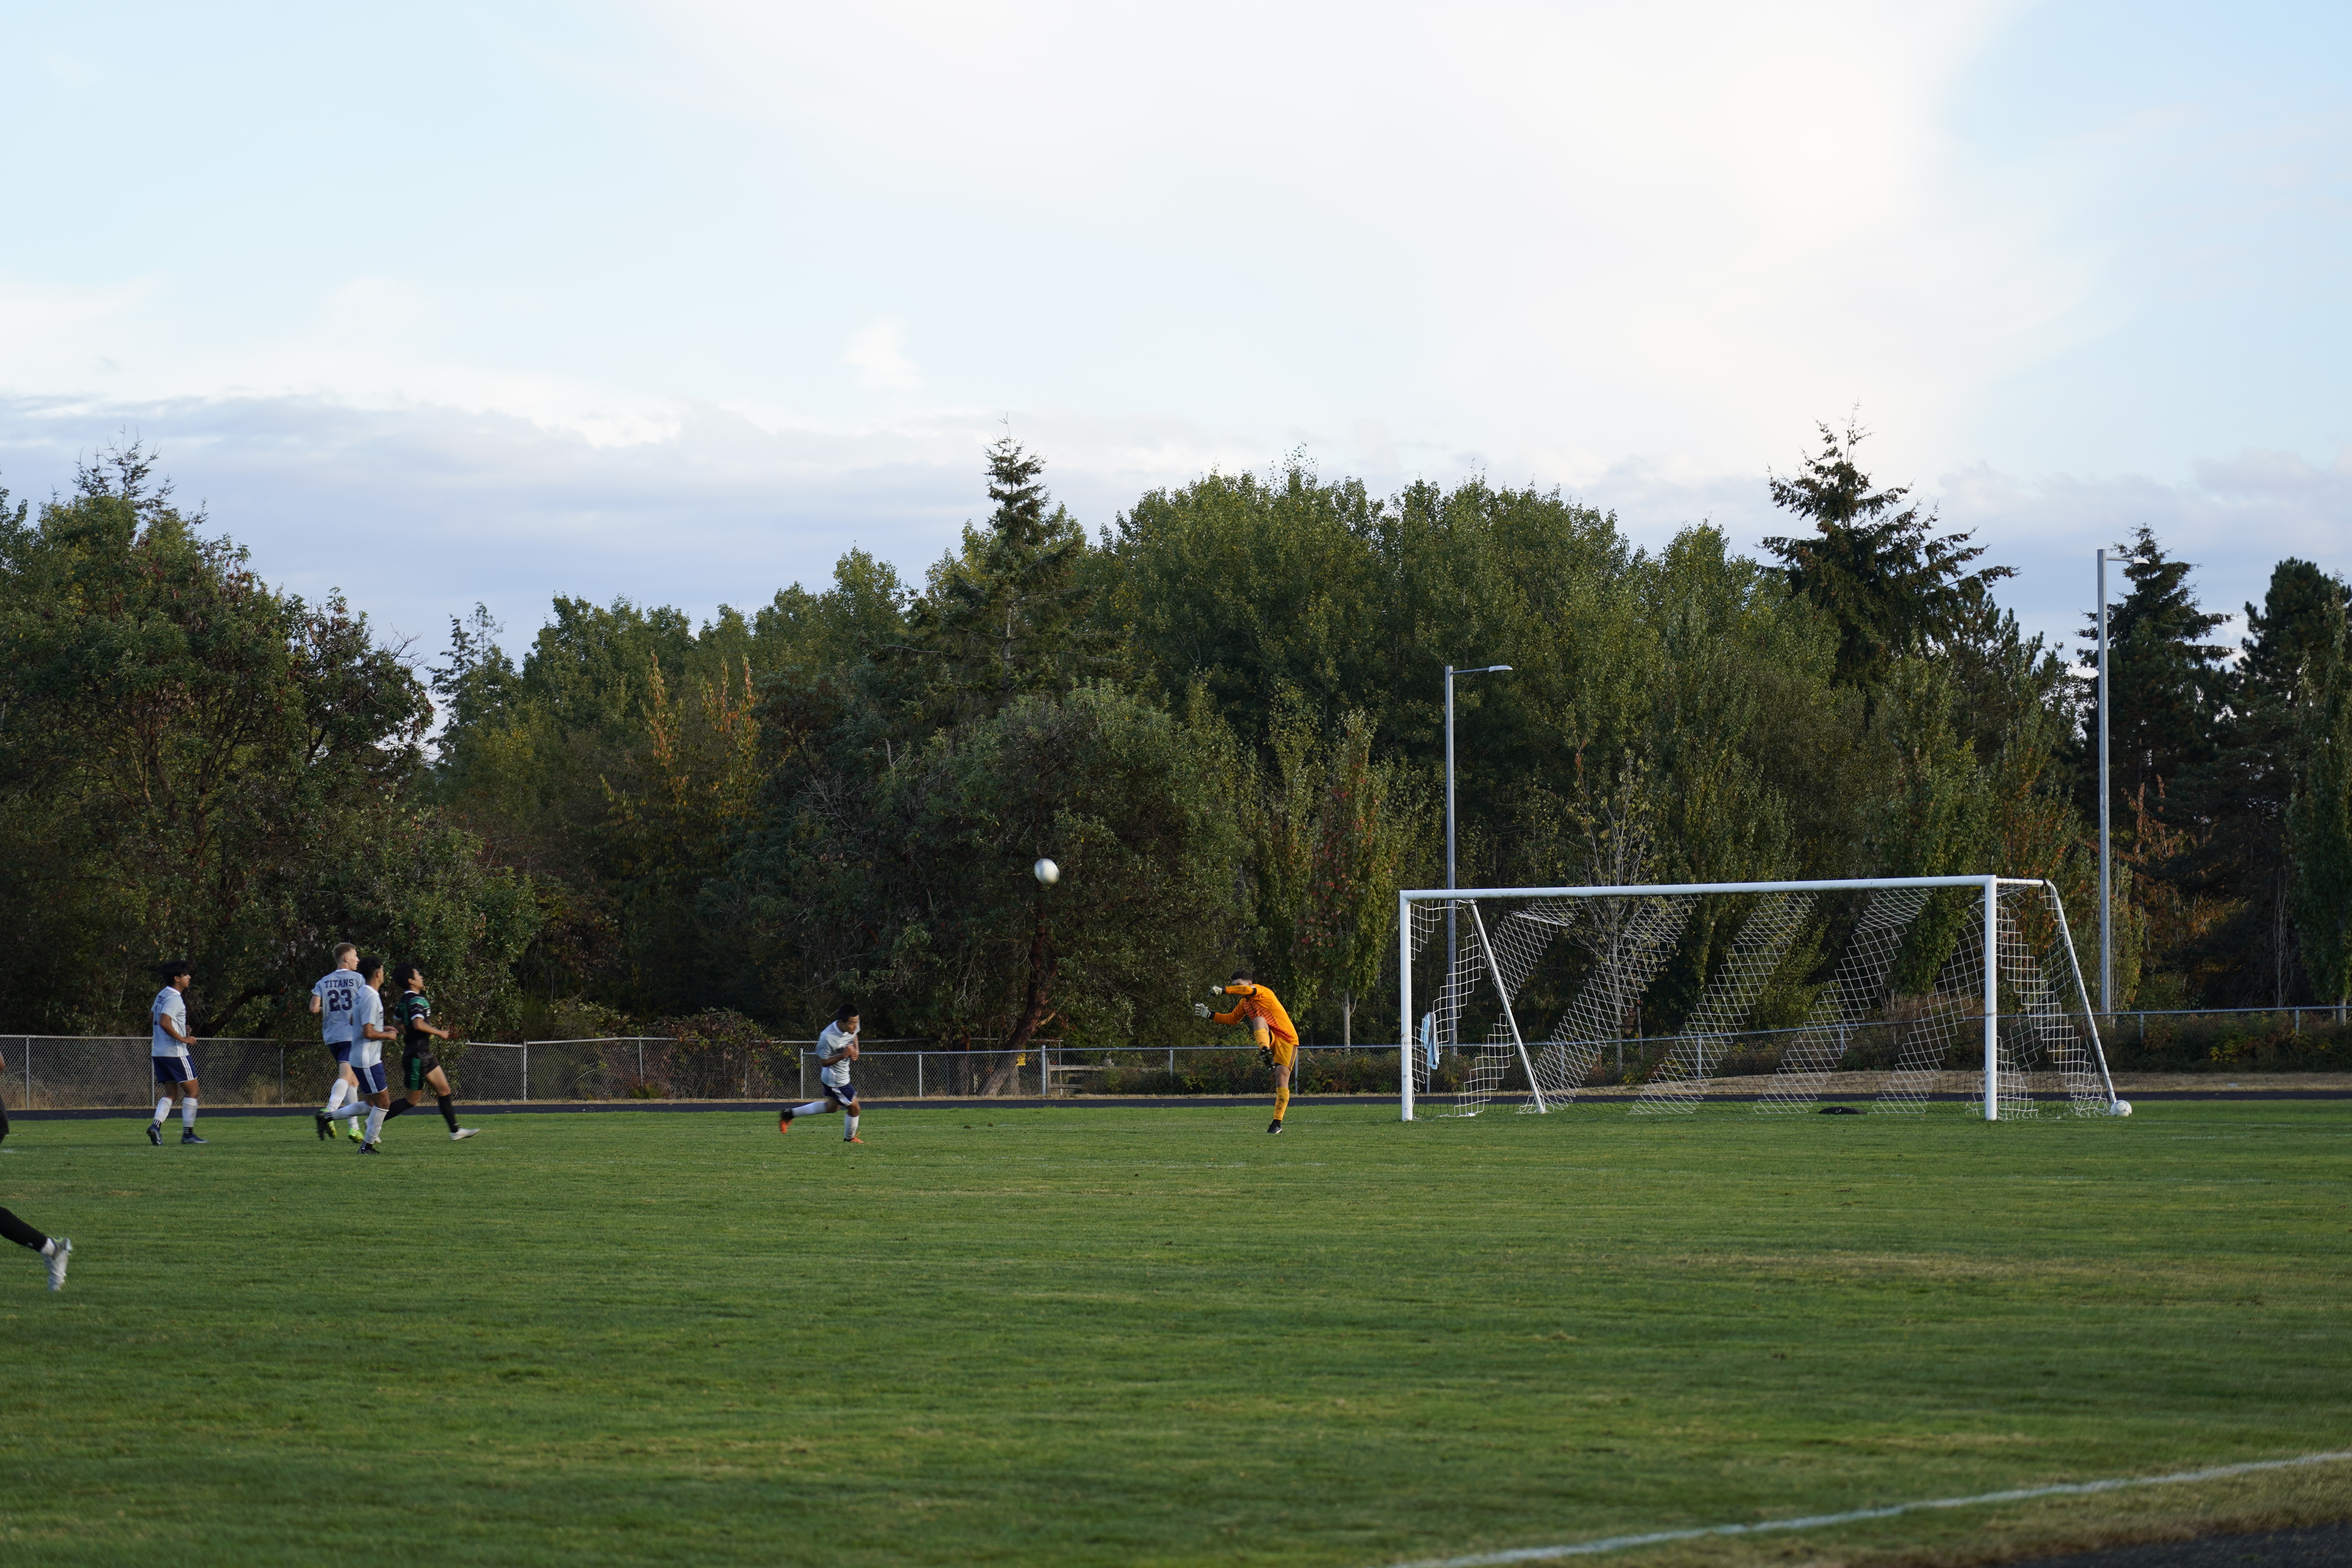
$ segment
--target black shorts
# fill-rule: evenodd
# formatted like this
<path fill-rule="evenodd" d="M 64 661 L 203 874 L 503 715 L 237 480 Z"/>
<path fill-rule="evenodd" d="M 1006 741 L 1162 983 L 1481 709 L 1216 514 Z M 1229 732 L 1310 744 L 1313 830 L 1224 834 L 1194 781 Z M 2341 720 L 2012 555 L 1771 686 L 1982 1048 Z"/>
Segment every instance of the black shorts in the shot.
<path fill-rule="evenodd" d="M 856 1100 L 856 1090 L 854 1083 L 836 1086 L 821 1082 L 820 1086 L 823 1096 L 828 1100 L 845 1109 L 854 1107 Z"/>
<path fill-rule="evenodd" d="M 441 1066 L 437 1058 L 429 1050 L 412 1050 L 404 1052 L 403 1073 L 404 1087 L 410 1090 L 420 1090 L 427 1087 L 426 1080 L 428 1074 Z"/>

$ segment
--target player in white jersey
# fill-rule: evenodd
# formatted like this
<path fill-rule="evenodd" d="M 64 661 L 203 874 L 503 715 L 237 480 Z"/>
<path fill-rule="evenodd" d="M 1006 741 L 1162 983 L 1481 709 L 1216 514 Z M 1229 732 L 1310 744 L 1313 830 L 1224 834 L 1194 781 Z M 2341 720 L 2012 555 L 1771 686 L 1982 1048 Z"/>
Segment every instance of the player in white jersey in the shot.
<path fill-rule="evenodd" d="M 352 943 L 341 943 L 334 950 L 336 967 L 314 984 L 310 1009 L 321 1019 L 322 1043 L 334 1058 L 337 1075 L 324 1109 L 327 1117 L 357 1100 L 356 1079 L 350 1064 L 357 993 L 365 988 L 365 980 L 357 973 L 358 951 Z M 331 1136 L 331 1122 L 321 1119 L 318 1131 L 322 1140 Z M 354 1142 L 361 1138 L 361 1129 L 355 1121 L 348 1129 Z"/>
<path fill-rule="evenodd" d="M 161 965 L 166 983 L 151 1005 L 151 1055 L 155 1082 L 162 1090 L 148 1133 L 151 1143 L 160 1146 L 175 1092 L 179 1097 L 183 1123 L 182 1144 L 199 1145 L 208 1142 L 194 1132 L 200 1085 L 188 1049 L 193 1041 L 188 1034 L 184 993 L 192 982 L 191 967 L 182 960 Z"/>
<path fill-rule="evenodd" d="M 364 983 L 354 994 L 352 1011 L 352 1042 L 350 1058 L 359 1099 L 332 1111 L 316 1113 L 322 1131 L 331 1120 L 367 1116 L 366 1132 L 359 1152 L 376 1154 L 383 1123 L 391 1100 L 386 1072 L 382 1060 L 383 1042 L 396 1037 L 394 1031 L 385 1026 L 382 998 L 376 988 L 381 984 L 383 966 L 381 959 L 362 958 L 355 970 Z"/>
<path fill-rule="evenodd" d="M 863 1144 L 857 1134 L 860 1119 L 856 1089 L 851 1080 L 851 1066 L 859 1055 L 857 1034 L 861 1024 L 856 1005 L 845 1002 L 817 1041 L 823 1099 L 784 1110 L 780 1116 L 779 1132 L 788 1132 L 794 1119 L 824 1113 L 837 1107 L 844 1114 L 845 1142 Z"/>

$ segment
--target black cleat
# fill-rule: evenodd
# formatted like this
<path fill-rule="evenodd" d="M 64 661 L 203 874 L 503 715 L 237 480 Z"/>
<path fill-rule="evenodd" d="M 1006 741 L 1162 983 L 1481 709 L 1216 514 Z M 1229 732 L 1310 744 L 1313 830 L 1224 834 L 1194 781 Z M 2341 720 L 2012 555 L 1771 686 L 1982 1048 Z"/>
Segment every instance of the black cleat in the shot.
<path fill-rule="evenodd" d="M 163 1142 L 162 1132 L 163 1124 L 159 1121 L 151 1123 L 146 1131 L 151 1144 L 161 1148 Z"/>
<path fill-rule="evenodd" d="M 376 1142 L 363 1142 L 358 1152 L 362 1154 L 372 1154 L 380 1153 L 380 1150 Z"/>
<path fill-rule="evenodd" d="M 331 1119 L 322 1112 L 314 1112 L 318 1138 L 321 1141 L 329 1141 L 332 1136 L 332 1123 Z"/>
<path fill-rule="evenodd" d="M 1270 1135 L 1279 1135 L 1284 1130 L 1284 1122 L 1282 1119 L 1276 1118 L 1270 1122 L 1267 1131 Z"/>
<path fill-rule="evenodd" d="M 192 1130 L 184 1131 L 180 1142 L 184 1145 L 200 1145 L 206 1144 L 208 1141 L 199 1136 Z"/>

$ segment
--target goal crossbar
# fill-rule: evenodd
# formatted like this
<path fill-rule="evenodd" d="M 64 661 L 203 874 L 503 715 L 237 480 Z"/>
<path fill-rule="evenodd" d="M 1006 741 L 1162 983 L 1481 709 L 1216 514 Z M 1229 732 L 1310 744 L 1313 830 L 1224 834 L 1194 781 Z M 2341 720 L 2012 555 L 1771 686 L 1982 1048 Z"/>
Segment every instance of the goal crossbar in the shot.
<path fill-rule="evenodd" d="M 1499 998 L 1511 1045 L 1530 1082 L 1531 1109 L 1541 1114 L 1550 1110 L 1528 1048 L 1479 904 L 1495 900 L 1581 900 L 1603 899 L 1688 899 L 1712 895 L 1814 894 L 1915 889 L 1968 889 L 1980 890 L 1986 962 L 1982 963 L 1982 1114 L 1987 1121 L 2000 1120 L 2002 1100 L 2000 996 L 2001 964 L 1991 958 L 2000 932 L 2000 898 L 2002 889 L 2049 888 L 2068 971 L 2079 994 L 2083 983 L 2062 900 L 2045 879 L 1983 875 L 1557 887 L 1401 889 L 1399 893 L 1400 1078 L 1402 1120 L 1414 1121 L 1415 1010 L 1413 1001 L 1414 906 L 1437 903 L 1470 907 L 1475 936 L 1489 973 L 1498 981 Z M 2086 1001 L 2084 1017 L 2105 1099 L 2114 1101 L 2115 1089 Z M 1458 978 L 1449 973 L 1440 996 L 1459 1005 Z"/>

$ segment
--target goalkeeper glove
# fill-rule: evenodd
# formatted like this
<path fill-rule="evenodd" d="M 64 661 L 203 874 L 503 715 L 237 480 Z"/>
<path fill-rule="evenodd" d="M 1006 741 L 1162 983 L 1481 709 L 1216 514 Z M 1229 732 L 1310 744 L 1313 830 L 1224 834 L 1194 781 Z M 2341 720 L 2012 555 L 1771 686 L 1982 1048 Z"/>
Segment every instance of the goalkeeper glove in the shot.
<path fill-rule="evenodd" d="M 1209 993 L 1213 996 L 1221 996 L 1226 994 L 1227 988 L 1223 984 L 1212 983 L 1209 988 Z"/>
<path fill-rule="evenodd" d="M 1207 1005 L 1195 1003 L 1193 1006 L 1193 1011 L 1198 1018 L 1205 1020 L 1212 1016 L 1212 1010 Z"/>

